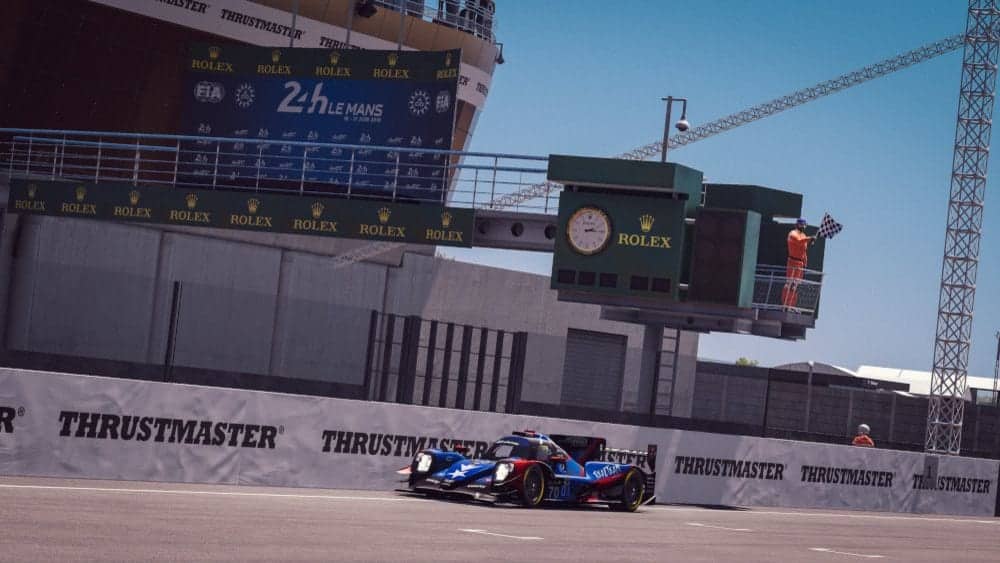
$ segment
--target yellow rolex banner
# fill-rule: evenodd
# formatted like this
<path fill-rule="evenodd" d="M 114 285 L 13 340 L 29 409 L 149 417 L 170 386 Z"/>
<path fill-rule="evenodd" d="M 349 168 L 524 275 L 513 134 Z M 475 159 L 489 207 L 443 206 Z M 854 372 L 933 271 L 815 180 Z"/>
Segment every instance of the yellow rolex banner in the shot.
<path fill-rule="evenodd" d="M 123 183 L 80 183 L 15 179 L 11 181 L 8 211 L 17 214 L 34 214 L 117 221 L 234 229 L 280 233 L 340 237 L 378 241 L 472 247 L 473 209 L 447 207 L 440 204 L 378 201 L 265 193 L 130 185 Z"/>

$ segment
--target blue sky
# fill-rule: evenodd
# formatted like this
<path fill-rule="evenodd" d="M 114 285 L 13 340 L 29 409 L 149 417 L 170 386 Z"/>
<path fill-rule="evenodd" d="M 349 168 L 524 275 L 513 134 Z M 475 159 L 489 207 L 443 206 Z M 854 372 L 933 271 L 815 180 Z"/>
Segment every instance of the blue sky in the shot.
<path fill-rule="evenodd" d="M 501 0 L 496 11 L 507 63 L 497 68 L 486 109 L 479 121 L 470 150 L 543 155 L 553 153 L 610 156 L 655 140 L 662 136 L 662 95 L 689 97 L 688 121 L 697 125 L 965 30 L 966 2 L 941 0 L 896 2 L 689 1 Z M 737 335 L 702 336 L 699 356 L 723 360 L 749 356 L 767 365 L 806 360 L 824 361 L 852 368 L 862 364 L 929 370 L 931 366 L 962 53 L 956 52 L 671 152 L 671 160 L 703 170 L 709 181 L 757 184 L 804 193 L 806 215 L 815 221 L 827 210 L 845 225 L 845 231 L 828 245 L 822 315 L 806 341 L 795 343 Z M 1000 194 L 996 194 L 1000 162 L 991 163 L 969 374 L 992 377 L 996 341 L 992 335 L 1000 328 Z M 548 274 L 552 260 L 548 254 L 475 250 L 446 252 L 459 259 Z"/>

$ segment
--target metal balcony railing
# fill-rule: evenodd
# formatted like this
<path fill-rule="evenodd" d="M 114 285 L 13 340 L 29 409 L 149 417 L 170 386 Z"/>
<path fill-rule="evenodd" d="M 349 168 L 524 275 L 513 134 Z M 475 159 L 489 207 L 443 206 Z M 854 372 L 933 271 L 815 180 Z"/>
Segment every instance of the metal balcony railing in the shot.
<path fill-rule="evenodd" d="M 32 177 L 94 182 L 126 182 L 137 184 L 286 193 L 447 203 L 455 207 L 494 208 L 500 197 L 546 181 L 547 157 L 455 151 L 417 147 L 419 139 L 399 137 L 396 144 L 384 146 L 319 142 L 265 137 L 266 131 L 250 132 L 244 137 L 189 136 L 108 132 L 0 128 L 0 168 L 12 177 Z M 519 204 L 507 210 L 540 213 L 555 213 L 558 208 L 558 193 Z"/>
<path fill-rule="evenodd" d="M 753 300 L 753 308 L 763 310 L 784 311 L 814 316 L 818 308 L 823 278 L 823 272 L 814 270 L 804 269 L 802 279 L 788 277 L 786 267 L 782 266 L 758 265 L 756 270 Z M 794 290 L 796 297 L 793 303 L 789 298 L 789 293 Z"/>
<path fill-rule="evenodd" d="M 494 42 L 496 25 L 495 14 L 495 4 L 493 0 L 375 0 L 374 4 L 379 7 L 388 9 L 438 24 L 456 28 L 490 42 Z"/>

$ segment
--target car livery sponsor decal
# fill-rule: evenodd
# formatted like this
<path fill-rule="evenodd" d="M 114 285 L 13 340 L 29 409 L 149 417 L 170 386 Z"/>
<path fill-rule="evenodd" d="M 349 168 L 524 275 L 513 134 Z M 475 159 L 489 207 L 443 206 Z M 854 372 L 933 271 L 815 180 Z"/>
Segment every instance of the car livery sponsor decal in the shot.
<path fill-rule="evenodd" d="M 616 475 L 624 471 L 629 466 L 615 464 L 611 464 L 597 469 L 592 472 L 593 479 L 602 479 Z"/>

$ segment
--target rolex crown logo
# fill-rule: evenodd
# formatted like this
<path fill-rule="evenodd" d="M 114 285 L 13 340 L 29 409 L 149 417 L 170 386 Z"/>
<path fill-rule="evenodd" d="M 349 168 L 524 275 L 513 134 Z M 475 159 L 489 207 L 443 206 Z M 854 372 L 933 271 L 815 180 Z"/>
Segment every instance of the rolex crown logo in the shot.
<path fill-rule="evenodd" d="M 77 202 L 83 202 L 86 196 L 87 190 L 84 186 L 78 186 L 75 190 L 75 198 Z"/>
<path fill-rule="evenodd" d="M 445 63 L 446 66 L 450 67 L 452 62 L 452 55 L 450 52 L 446 54 Z"/>
<path fill-rule="evenodd" d="M 331 65 L 337 65 L 339 61 L 340 55 L 340 53 L 336 51 L 332 51 L 329 56 L 329 60 Z"/>
<path fill-rule="evenodd" d="M 197 195 L 192 193 L 188 193 L 185 197 L 187 208 L 191 210 L 195 209 L 198 199 Z"/>
<path fill-rule="evenodd" d="M 281 55 L 281 51 L 277 49 L 276 49 L 272 51 L 271 55 L 271 59 L 273 63 L 277 63 L 280 61 Z"/>
<path fill-rule="evenodd" d="M 133 190 L 129 192 L 129 201 L 131 205 L 136 206 L 138 203 L 140 198 L 140 194 L 137 190 Z"/>
<path fill-rule="evenodd" d="M 386 208 L 387 207 L 383 207 L 378 210 L 378 215 L 380 223 L 384 224 L 388 223 L 389 219 L 390 219 L 391 213 L 390 209 Z"/>
<path fill-rule="evenodd" d="M 36 195 L 37 191 L 37 186 L 34 184 L 29 184 L 27 190 L 27 196 L 29 199 L 33 199 Z"/>
<path fill-rule="evenodd" d="M 449 228 L 453 217 L 449 212 L 443 212 L 441 215 L 441 223 L 443 228 Z"/>
<path fill-rule="evenodd" d="M 325 208 L 323 204 L 319 202 L 316 202 L 311 205 L 311 214 L 314 219 L 320 219 Z"/>
<path fill-rule="evenodd" d="M 395 67 L 398 61 L 398 54 L 394 53 L 392 53 L 388 55 L 388 63 L 390 67 Z"/>
<path fill-rule="evenodd" d="M 221 53 L 221 49 L 219 47 L 213 46 L 209 48 L 209 56 L 211 60 L 217 60 L 219 57 Z"/>
<path fill-rule="evenodd" d="M 247 200 L 247 206 L 249 214 L 256 214 L 258 210 L 260 205 L 260 201 L 256 198 L 252 198 Z"/>
<path fill-rule="evenodd" d="M 641 229 L 643 233 L 648 233 L 652 228 L 655 219 L 652 215 L 644 214 L 639 218 L 640 224 Z"/>

